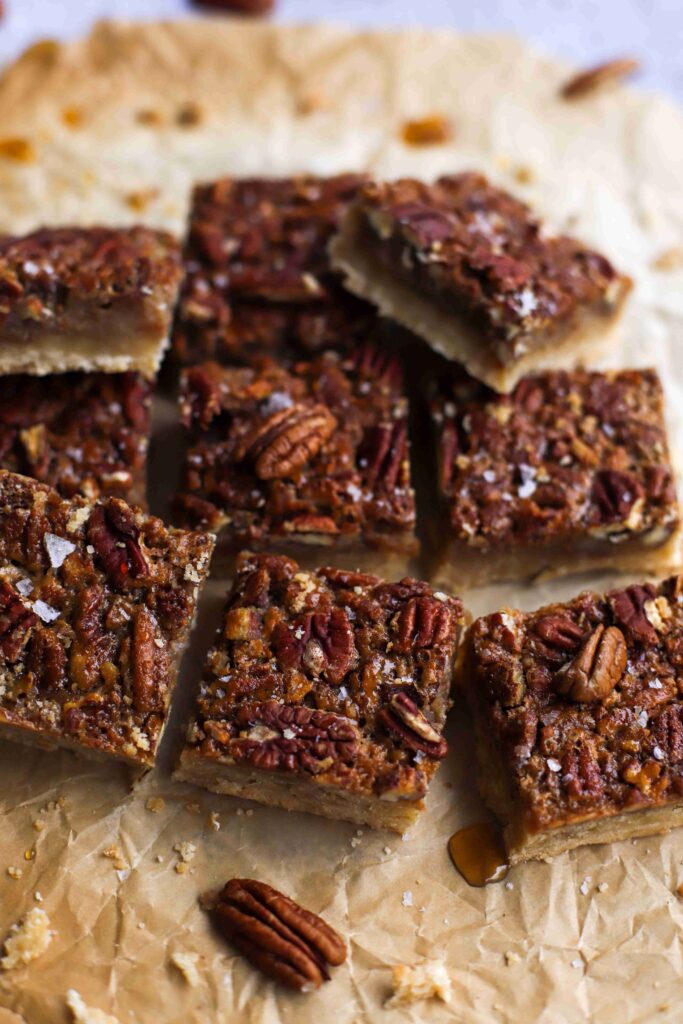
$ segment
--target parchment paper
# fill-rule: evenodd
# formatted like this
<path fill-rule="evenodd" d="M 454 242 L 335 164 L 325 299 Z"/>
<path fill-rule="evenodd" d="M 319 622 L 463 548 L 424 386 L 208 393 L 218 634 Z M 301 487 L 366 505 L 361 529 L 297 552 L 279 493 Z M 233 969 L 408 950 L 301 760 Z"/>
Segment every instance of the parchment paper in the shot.
<path fill-rule="evenodd" d="M 674 891 L 683 878 L 683 834 L 582 849 L 547 863 L 518 867 L 504 883 L 478 891 L 467 886 L 447 860 L 446 842 L 453 830 L 485 814 L 476 793 L 469 722 L 457 706 L 450 727 L 451 753 L 430 793 L 427 812 L 407 839 L 247 804 L 170 783 L 168 771 L 179 749 L 180 729 L 227 584 L 222 580 L 209 585 L 158 769 L 132 789 L 126 768 L 0 745 L 0 937 L 34 905 L 46 909 L 56 934 L 46 954 L 26 968 L 0 975 L 0 1024 L 66 1022 L 65 991 L 75 987 L 89 1004 L 116 1015 L 121 1024 L 190 1024 L 241 1021 L 257 1024 L 382 1021 L 579 1022 L 679 1021 L 683 984 L 683 906 Z M 0 80 L 0 135 L 28 139 L 35 159 L 25 163 L 0 158 L 0 230 L 26 230 L 42 222 L 143 221 L 181 230 L 190 182 L 228 172 L 276 174 L 305 169 L 321 172 L 369 167 L 384 175 L 410 173 L 426 177 L 464 167 L 480 168 L 530 200 L 552 221 L 604 249 L 637 283 L 615 364 L 657 366 L 665 378 L 674 449 L 683 442 L 683 371 L 679 351 L 683 321 L 683 270 L 654 270 L 652 261 L 683 243 L 683 117 L 666 101 L 621 88 L 571 105 L 557 100 L 557 88 L 569 70 L 516 40 L 420 32 L 360 35 L 324 27 L 287 28 L 206 20 L 179 25 L 103 25 L 86 42 L 36 48 Z M 237 874 L 261 877 L 323 915 L 349 939 L 350 960 L 318 994 L 295 997 L 267 983 L 214 935 L 196 901 L 199 893 Z M 383 1011 L 392 965 L 444 957 L 455 986 L 452 1004 L 420 1003 L 407 1010 Z M 170 402 L 159 401 L 151 462 L 152 506 L 157 512 L 175 481 L 178 442 Z M 589 581 L 577 578 L 557 584 L 488 588 L 465 596 L 475 615 L 509 602 L 528 607 L 576 592 Z M 426 149 L 407 149 L 399 138 L 403 119 L 443 113 L 454 121 L 453 142 Z M 192 988 L 168 961 L 175 952 L 197 952 L 201 984 Z M 175 845 L 187 841 L 197 848 L 185 874 L 177 874 Z M 24 869 L 19 881 L 4 873 L 9 865 Z M 589 582 L 600 589 L 612 581 L 603 576 Z M 220 831 L 209 824 L 212 811 L 219 815 Z M 102 854 L 119 847 L 121 861 Z"/>

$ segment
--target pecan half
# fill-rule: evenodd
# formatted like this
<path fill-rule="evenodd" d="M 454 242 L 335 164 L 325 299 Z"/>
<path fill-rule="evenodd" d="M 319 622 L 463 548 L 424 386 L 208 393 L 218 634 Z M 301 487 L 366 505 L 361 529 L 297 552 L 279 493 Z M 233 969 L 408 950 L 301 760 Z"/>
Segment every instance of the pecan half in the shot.
<path fill-rule="evenodd" d="M 432 597 L 425 596 L 411 599 L 398 614 L 395 621 L 397 636 L 395 647 L 397 651 L 404 653 L 421 648 L 433 647 L 448 640 L 451 630 L 451 610 L 444 602 Z"/>
<path fill-rule="evenodd" d="M 38 621 L 37 616 L 28 608 L 24 605 L 18 593 L 7 583 L 3 581 L 0 584 L 0 651 L 5 659 L 10 663 L 17 662 L 30 636 L 32 628 Z"/>
<path fill-rule="evenodd" d="M 163 709 L 160 697 L 158 656 L 162 653 L 156 644 L 157 632 L 156 621 L 152 613 L 143 605 L 138 608 L 135 618 L 133 630 L 132 661 L 132 674 L 133 704 L 136 710 L 144 713 Z"/>
<path fill-rule="evenodd" d="M 440 759 L 446 756 L 448 749 L 447 742 L 433 726 L 412 699 L 406 693 L 402 692 L 395 695 L 387 706 L 381 709 L 378 715 L 378 719 L 387 731 L 398 737 L 410 749 L 424 753 L 433 758 Z"/>
<path fill-rule="evenodd" d="M 637 499 L 642 496 L 642 485 L 632 473 L 613 470 L 599 470 L 595 477 L 593 488 L 593 498 L 599 509 L 604 522 L 626 518 Z"/>
<path fill-rule="evenodd" d="M 87 536 L 103 566 L 104 570 L 114 583 L 122 586 L 129 578 L 149 575 L 149 568 L 139 544 L 139 530 L 136 524 L 134 511 L 124 502 L 119 499 L 112 498 L 93 509 L 87 524 Z"/>
<path fill-rule="evenodd" d="M 224 886 L 213 909 L 213 917 L 224 936 L 243 953 L 250 962 L 268 976 L 287 987 L 304 992 L 317 988 L 330 979 L 328 967 L 341 965 L 346 960 L 346 947 L 340 936 L 317 915 L 304 909 L 288 897 L 265 883 L 255 880 L 234 878 Z"/>
<path fill-rule="evenodd" d="M 646 603 L 653 600 L 656 595 L 655 588 L 650 584 L 641 585 L 637 584 L 620 591 L 613 592 L 607 596 L 615 618 L 619 624 L 634 641 L 643 645 L 654 644 L 658 642 L 658 635 L 652 624 L 648 619 L 645 608 Z"/>
<path fill-rule="evenodd" d="M 565 615 L 558 614 L 541 617 L 535 624 L 535 631 L 547 644 L 562 651 L 574 650 L 583 636 L 583 630 L 571 619 Z"/>
<path fill-rule="evenodd" d="M 572 100 L 580 98 L 593 93 L 610 83 L 619 81 L 633 74 L 640 69 L 640 62 L 631 58 L 618 58 L 593 67 L 577 74 L 564 84 L 561 89 L 562 98 Z"/>
<path fill-rule="evenodd" d="M 408 454 L 407 423 L 402 420 L 397 422 L 380 424 L 369 430 L 359 450 L 359 458 L 365 467 L 365 474 L 368 486 L 372 488 L 377 487 L 386 491 L 392 491 L 399 485 Z"/>
<path fill-rule="evenodd" d="M 273 632 L 273 645 L 284 668 L 304 668 L 314 676 L 325 675 L 331 683 L 340 683 L 356 659 L 356 651 L 352 627 L 343 608 L 334 607 L 306 613 L 289 624 L 280 622 Z"/>
<path fill-rule="evenodd" d="M 576 656 L 558 671 L 555 677 L 555 683 L 558 692 L 577 702 L 593 702 L 601 700 L 608 696 L 621 679 L 627 663 L 627 645 L 621 630 L 612 626 L 606 629 L 601 623 L 589 635 Z"/>
<path fill-rule="evenodd" d="M 317 454 L 336 428 L 338 422 L 325 406 L 319 404 L 308 406 L 298 403 L 287 408 L 276 411 L 238 445 L 235 452 L 236 459 L 253 461 L 257 477 L 265 480 L 285 477 L 306 464 Z"/>
<path fill-rule="evenodd" d="M 287 706 L 274 701 L 242 705 L 235 717 L 235 725 L 241 735 L 229 742 L 229 753 L 237 761 L 246 761 L 264 770 L 276 770 L 303 771 L 316 775 L 333 767 L 335 763 L 353 765 L 357 756 L 359 736 L 356 724 L 346 717 L 301 706 Z"/>

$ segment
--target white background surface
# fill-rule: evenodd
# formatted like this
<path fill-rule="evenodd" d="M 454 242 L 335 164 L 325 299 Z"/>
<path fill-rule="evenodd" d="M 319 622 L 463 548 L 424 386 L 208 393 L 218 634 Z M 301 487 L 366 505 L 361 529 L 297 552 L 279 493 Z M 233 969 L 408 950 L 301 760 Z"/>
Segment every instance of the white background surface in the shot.
<path fill-rule="evenodd" d="M 683 0 L 278 0 L 277 19 L 297 21 L 324 19 L 354 24 L 391 27 L 401 25 L 443 26 L 476 31 L 512 31 L 540 43 L 546 49 L 582 65 L 619 55 L 634 55 L 644 62 L 641 85 L 670 93 L 683 102 Z M 198 11 L 186 0 L 5 0 L 6 16 L 0 24 L 0 61 L 9 60 L 35 39 L 45 37 L 68 37 L 84 33 L 94 20 L 104 17 L 157 19 L 175 17 Z"/>

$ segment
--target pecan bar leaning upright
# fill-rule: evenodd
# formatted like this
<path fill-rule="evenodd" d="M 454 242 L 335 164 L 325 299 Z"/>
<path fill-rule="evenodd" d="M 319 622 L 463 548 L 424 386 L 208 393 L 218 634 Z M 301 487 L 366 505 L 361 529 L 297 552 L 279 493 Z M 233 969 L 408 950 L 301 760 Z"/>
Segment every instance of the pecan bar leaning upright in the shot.
<path fill-rule="evenodd" d="M 396 359 L 367 344 L 342 357 L 328 353 L 311 361 L 297 363 L 287 369 L 268 359 L 248 368 L 226 368 L 212 362 L 184 371 L 181 389 L 181 409 L 190 438 L 181 491 L 174 504 L 181 525 L 220 532 L 219 547 L 225 554 L 247 547 L 283 550 L 300 558 L 328 560 L 396 575 L 405 574 L 408 559 L 417 552 L 414 496 L 410 480 L 407 401 L 402 388 L 402 370 Z"/>
<path fill-rule="evenodd" d="M 404 832 L 419 814 L 430 781 L 447 749 L 442 733 L 450 699 L 451 676 L 465 616 L 460 600 L 433 591 L 427 583 L 407 578 L 392 584 L 369 575 L 328 568 L 306 573 L 294 561 L 277 555 L 241 555 L 223 623 L 206 663 L 196 709 L 176 778 L 264 803 Z"/>
<path fill-rule="evenodd" d="M 137 371 L 152 378 L 158 370 L 167 344 L 171 319 L 181 278 L 180 251 L 172 236 L 143 227 L 122 228 L 45 228 L 23 237 L 0 238 L 0 373 L 46 374 L 77 370 L 114 372 Z"/>
<path fill-rule="evenodd" d="M 372 308 L 344 291 L 329 264 L 327 244 L 365 178 L 359 175 L 348 174 L 327 178 L 307 176 L 278 179 L 226 179 L 195 187 L 184 259 L 187 272 L 174 331 L 173 352 L 178 361 L 187 365 L 210 359 L 231 363 L 249 362 L 252 356 L 265 354 L 289 358 L 325 349 L 344 347 L 377 319 Z"/>
<path fill-rule="evenodd" d="M 333 265 L 345 273 L 349 289 L 376 304 L 381 312 L 414 331 L 444 355 L 463 364 L 471 374 L 499 392 L 508 392 L 523 375 L 540 368 L 574 366 L 583 358 L 592 358 L 618 317 L 631 286 L 630 280 L 617 272 L 605 257 L 569 237 L 547 237 L 528 207 L 473 172 L 441 178 L 432 186 L 408 178 L 390 184 L 367 184 L 351 208 L 331 246 Z"/>
<path fill-rule="evenodd" d="M 507 610 L 477 620 L 469 631 L 462 674 L 476 724 L 481 786 L 485 799 L 505 824 L 505 839 L 511 862 L 543 858 L 583 844 L 607 842 L 666 831 L 683 820 L 683 579 L 677 575 L 660 584 L 638 584 L 602 595 L 588 592 L 565 604 L 555 604 L 531 613 Z"/>
<path fill-rule="evenodd" d="M 602 373 L 579 370 L 553 372 L 523 379 L 510 396 L 497 395 L 471 379 L 443 375 L 431 410 L 438 438 L 438 482 L 442 511 L 435 575 L 439 586 L 477 584 L 503 579 L 576 572 L 597 568 L 662 574 L 678 566 L 680 554 L 680 517 L 666 433 L 661 385 L 655 370 L 627 370 Z"/>
<path fill-rule="evenodd" d="M 150 432 L 152 384 L 141 375 L 132 373 L 112 374 L 70 373 L 43 376 L 17 375 L 0 376 L 0 467 L 35 478 L 51 485 L 67 498 L 79 494 L 91 500 L 107 496 L 120 497 L 135 505 L 145 506 L 147 452 Z"/>
<path fill-rule="evenodd" d="M 79 497 L 67 502 L 52 489 L 36 481 L 0 469 L 0 737 L 49 747 L 65 746 L 89 755 L 114 757 L 145 769 L 153 764 L 166 719 L 181 657 L 193 622 L 199 590 L 206 577 L 213 546 L 212 536 L 169 529 L 158 519 L 144 515 L 116 497 L 92 504 Z"/>

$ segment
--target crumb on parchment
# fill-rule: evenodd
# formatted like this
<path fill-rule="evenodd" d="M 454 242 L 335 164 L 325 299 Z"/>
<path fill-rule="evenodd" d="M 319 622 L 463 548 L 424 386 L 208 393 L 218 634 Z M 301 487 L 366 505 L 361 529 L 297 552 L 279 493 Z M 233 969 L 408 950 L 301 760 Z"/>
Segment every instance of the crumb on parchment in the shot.
<path fill-rule="evenodd" d="M 200 977 L 197 965 L 199 958 L 198 953 L 177 951 L 170 955 L 170 963 L 177 968 L 183 976 L 185 980 L 191 987 L 195 987 L 200 981 Z"/>
<path fill-rule="evenodd" d="M 436 997 L 447 1004 L 450 1000 L 452 991 L 450 978 L 445 965 L 442 960 L 428 960 L 416 965 L 398 965 L 393 968 L 393 993 L 384 1004 L 384 1008 L 392 1008 Z"/>
<path fill-rule="evenodd" d="M 79 993 L 73 989 L 68 989 L 66 997 L 66 1002 L 68 1007 L 71 1012 L 74 1024 L 119 1024 L 117 1018 L 99 1009 L 87 1006 Z"/>
<path fill-rule="evenodd" d="M 5 954 L 0 960 L 0 967 L 4 970 L 10 970 L 30 963 L 44 953 L 48 947 L 54 934 L 50 928 L 50 921 L 46 912 L 34 906 L 21 921 L 12 927 L 4 945 Z"/>

